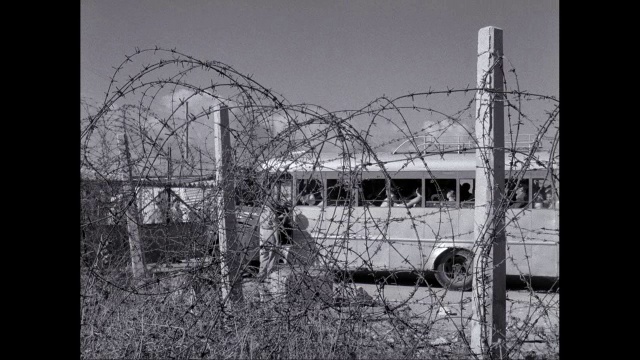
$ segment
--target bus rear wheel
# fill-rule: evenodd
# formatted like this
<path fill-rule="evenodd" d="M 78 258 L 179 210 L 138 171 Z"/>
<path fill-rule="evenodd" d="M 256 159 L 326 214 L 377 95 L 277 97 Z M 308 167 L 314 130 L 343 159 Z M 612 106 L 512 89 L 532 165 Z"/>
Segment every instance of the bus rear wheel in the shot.
<path fill-rule="evenodd" d="M 450 250 L 444 254 L 438 263 L 436 270 L 435 277 L 439 284 L 445 288 L 453 290 L 461 290 L 463 291 L 470 290 L 472 286 L 472 255 L 469 251 L 463 250 Z"/>

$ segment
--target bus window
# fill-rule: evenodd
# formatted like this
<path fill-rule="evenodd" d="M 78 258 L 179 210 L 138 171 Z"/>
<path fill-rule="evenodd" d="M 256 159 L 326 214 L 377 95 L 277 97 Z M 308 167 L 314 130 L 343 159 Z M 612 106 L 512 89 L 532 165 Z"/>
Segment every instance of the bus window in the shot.
<path fill-rule="evenodd" d="M 392 198 L 393 206 L 422 207 L 422 196 L 423 192 L 422 187 L 422 179 L 392 179 L 390 183 L 392 188 L 390 190 Z M 391 204 L 387 201 L 382 204 L 382 206 L 387 205 Z"/>
<path fill-rule="evenodd" d="M 293 204 L 293 176 L 288 173 L 279 173 L 277 174 L 269 174 L 268 182 L 275 192 L 272 194 L 273 198 L 272 200 L 283 204 L 287 203 L 291 205 Z"/>
<path fill-rule="evenodd" d="M 307 206 L 311 206 L 320 205 L 323 200 L 323 190 L 322 181 L 318 179 L 309 179 L 307 180 L 298 180 L 298 190 L 297 205 Z"/>
<path fill-rule="evenodd" d="M 533 209 L 552 209 L 555 202 L 553 188 L 550 181 L 547 179 L 532 179 L 532 189 Z"/>
<path fill-rule="evenodd" d="M 428 179 L 426 182 L 426 206 L 430 207 L 452 206 L 457 202 L 456 179 Z"/>
<path fill-rule="evenodd" d="M 509 208 L 526 208 L 529 202 L 529 186 L 528 179 L 517 180 L 512 178 L 505 182 L 505 192 L 509 201 Z"/>
<path fill-rule="evenodd" d="M 341 179 L 327 179 L 327 206 L 348 206 L 350 197 L 350 185 L 345 181 Z"/>
<path fill-rule="evenodd" d="M 364 179 L 361 183 L 361 190 L 359 193 L 359 206 L 381 206 L 384 200 L 387 196 L 386 191 L 386 183 L 384 179 Z"/>
<path fill-rule="evenodd" d="M 462 208 L 473 208 L 475 203 L 474 199 L 475 189 L 475 179 L 460 179 L 460 191 L 459 195 Z"/>

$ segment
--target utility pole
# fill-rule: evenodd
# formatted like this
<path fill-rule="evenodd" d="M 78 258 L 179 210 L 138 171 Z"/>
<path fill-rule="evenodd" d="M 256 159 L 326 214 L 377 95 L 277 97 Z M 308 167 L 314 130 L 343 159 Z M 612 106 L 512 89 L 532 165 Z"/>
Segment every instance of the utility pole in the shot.
<path fill-rule="evenodd" d="M 228 298 L 233 302 L 241 302 L 243 297 L 241 280 L 240 247 L 236 229 L 235 201 L 231 157 L 231 147 L 229 127 L 229 109 L 221 103 L 214 112 L 214 148 L 216 181 L 218 190 L 216 201 L 216 219 L 218 226 L 218 235 L 221 260 L 222 288 L 222 298 L 224 303 Z"/>
<path fill-rule="evenodd" d="M 506 359 L 505 333 L 506 329 L 506 245 L 504 227 L 504 210 L 499 210 L 504 188 L 504 116 L 502 59 L 503 53 L 503 30 L 489 25 L 479 30 L 478 37 L 477 81 L 478 91 L 476 98 L 476 119 L 475 128 L 478 145 L 476 152 L 476 173 L 474 235 L 476 242 L 474 246 L 473 273 L 471 339 L 471 349 L 476 356 L 485 359 Z"/>

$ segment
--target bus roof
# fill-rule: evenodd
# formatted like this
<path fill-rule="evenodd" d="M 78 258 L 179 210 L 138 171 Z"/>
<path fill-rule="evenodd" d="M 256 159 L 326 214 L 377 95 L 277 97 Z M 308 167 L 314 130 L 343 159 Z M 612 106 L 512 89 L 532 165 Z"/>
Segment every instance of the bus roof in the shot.
<path fill-rule="evenodd" d="M 350 158 L 347 164 L 340 154 L 329 154 L 314 158 L 300 157 L 294 160 L 284 160 L 272 159 L 262 166 L 272 171 L 305 172 L 343 172 L 360 168 L 365 172 L 378 172 L 382 170 L 382 165 L 388 172 L 411 171 L 476 171 L 476 155 L 474 151 L 470 153 L 418 154 L 386 154 L 378 156 L 379 164 L 373 156 L 364 158 Z M 552 159 L 548 150 L 534 153 L 529 163 L 528 170 L 543 170 L 548 168 L 551 161 L 553 160 L 553 167 L 559 169 L 558 159 Z M 524 153 L 517 153 L 513 156 L 509 152 L 505 157 L 505 169 L 518 170 L 522 169 L 529 155 Z"/>

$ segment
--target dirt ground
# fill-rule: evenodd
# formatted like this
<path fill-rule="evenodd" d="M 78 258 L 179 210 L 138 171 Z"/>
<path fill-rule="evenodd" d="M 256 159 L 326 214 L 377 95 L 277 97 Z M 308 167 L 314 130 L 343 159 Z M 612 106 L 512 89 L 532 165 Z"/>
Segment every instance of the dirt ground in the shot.
<path fill-rule="evenodd" d="M 394 342 L 407 340 L 407 335 L 398 335 L 396 319 L 401 319 L 408 327 L 427 329 L 428 334 L 422 335 L 418 332 L 411 333 L 416 342 L 428 341 L 429 345 L 440 347 L 464 347 L 470 338 L 471 302 L 472 292 L 453 291 L 431 285 L 385 285 L 364 282 L 349 284 L 352 296 L 346 301 L 355 304 L 364 299 L 373 300 L 364 302 L 361 311 L 368 314 L 372 324 L 372 339 L 381 340 L 392 346 Z M 542 358 L 555 358 L 559 352 L 559 292 L 553 292 L 515 289 L 507 291 L 507 345 L 517 350 L 511 353 L 510 357 L 531 359 Z M 245 297 L 258 301 L 259 297 L 255 281 L 249 281 L 244 286 Z M 332 283 L 334 296 L 345 288 L 344 284 Z M 362 290 L 371 297 L 363 298 Z M 280 290 L 286 291 L 284 287 Z"/>
<path fill-rule="evenodd" d="M 436 327 L 443 333 L 439 337 L 449 340 L 459 339 L 458 330 L 464 328 L 468 337 L 469 322 L 472 312 L 471 299 L 471 292 L 452 291 L 441 288 L 423 286 L 419 287 L 396 285 L 386 285 L 382 290 L 377 284 L 357 284 L 370 294 L 379 294 L 390 304 L 401 304 L 406 303 L 414 317 L 424 319 L 433 318 L 434 311 L 436 319 L 442 319 Z M 559 347 L 559 293 L 535 292 L 524 290 L 507 290 L 507 339 L 519 338 L 523 340 L 522 350 L 540 353 L 547 353 L 554 348 Z"/>

